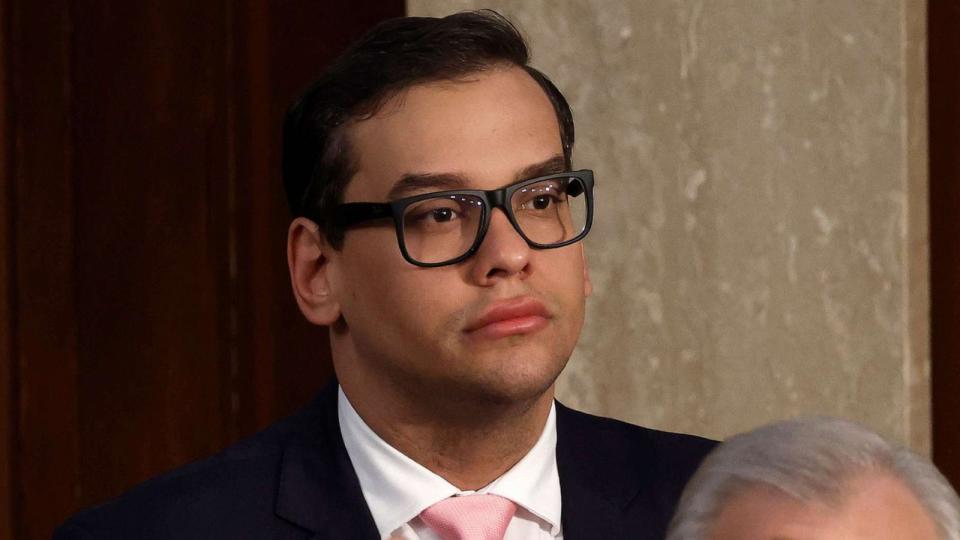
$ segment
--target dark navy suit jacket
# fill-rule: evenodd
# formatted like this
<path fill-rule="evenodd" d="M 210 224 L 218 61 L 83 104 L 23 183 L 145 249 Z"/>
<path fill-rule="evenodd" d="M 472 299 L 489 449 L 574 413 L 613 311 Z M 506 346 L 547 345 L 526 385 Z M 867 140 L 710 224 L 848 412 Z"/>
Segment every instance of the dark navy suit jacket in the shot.
<path fill-rule="evenodd" d="M 336 385 L 330 385 L 304 410 L 206 460 L 199 461 L 137 486 L 117 499 L 73 516 L 54 533 L 54 540 L 83 539 L 203 540 L 218 539 L 378 539 L 378 534 L 342 440 L 338 422 Z M 562 526 L 565 540 L 630 539 L 661 539 L 686 481 L 715 443 L 701 438 L 652 430 L 571 410 L 557 403 L 557 462 L 562 494 Z"/>

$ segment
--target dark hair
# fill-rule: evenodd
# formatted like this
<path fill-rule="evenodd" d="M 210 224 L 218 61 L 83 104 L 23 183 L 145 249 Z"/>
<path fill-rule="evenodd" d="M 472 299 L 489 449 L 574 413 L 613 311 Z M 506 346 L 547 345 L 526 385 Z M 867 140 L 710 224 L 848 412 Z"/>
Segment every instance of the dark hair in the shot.
<path fill-rule="evenodd" d="M 458 13 L 442 18 L 412 17 L 392 19 L 380 23 L 337 59 L 289 110 L 284 120 L 282 173 L 287 199 L 294 216 L 303 216 L 309 209 L 311 214 L 323 216 L 320 226 L 335 250 L 342 246 L 343 232 L 333 225 L 332 208 L 342 201 L 343 192 L 357 168 L 344 129 L 349 120 L 372 117 L 385 102 L 402 90 L 421 83 L 454 79 L 503 64 L 520 66 L 540 85 L 550 100 L 557 115 L 565 160 L 570 165 L 574 136 L 573 116 L 563 95 L 543 73 L 527 65 L 529 55 L 527 45 L 519 32 L 506 18 L 491 10 Z"/>

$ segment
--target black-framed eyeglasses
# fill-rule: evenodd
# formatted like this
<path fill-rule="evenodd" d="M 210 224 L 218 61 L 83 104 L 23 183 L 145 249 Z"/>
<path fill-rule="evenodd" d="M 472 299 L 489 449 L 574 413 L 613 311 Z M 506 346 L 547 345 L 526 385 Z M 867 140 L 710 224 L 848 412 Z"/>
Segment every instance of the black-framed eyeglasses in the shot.
<path fill-rule="evenodd" d="M 487 232 L 493 209 L 500 208 L 521 237 L 534 249 L 560 248 L 583 239 L 591 228 L 593 216 L 593 172 L 589 169 L 542 176 L 526 180 L 496 190 L 451 190 L 422 194 L 384 203 L 355 202 L 339 204 L 334 210 L 334 224 L 344 229 L 373 220 L 393 218 L 400 250 L 405 260 L 417 266 L 432 267 L 454 264 L 465 260 L 477 251 Z"/>

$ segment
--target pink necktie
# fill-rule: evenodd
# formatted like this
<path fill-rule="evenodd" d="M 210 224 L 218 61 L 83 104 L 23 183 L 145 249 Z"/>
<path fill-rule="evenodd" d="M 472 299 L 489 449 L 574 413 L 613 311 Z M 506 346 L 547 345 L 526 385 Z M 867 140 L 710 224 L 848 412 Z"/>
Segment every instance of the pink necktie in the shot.
<path fill-rule="evenodd" d="M 420 514 L 421 519 L 444 540 L 502 540 L 509 523 L 516 510 L 516 505 L 508 499 L 495 495 L 476 494 L 470 495 L 451 497 L 429 507 Z"/>

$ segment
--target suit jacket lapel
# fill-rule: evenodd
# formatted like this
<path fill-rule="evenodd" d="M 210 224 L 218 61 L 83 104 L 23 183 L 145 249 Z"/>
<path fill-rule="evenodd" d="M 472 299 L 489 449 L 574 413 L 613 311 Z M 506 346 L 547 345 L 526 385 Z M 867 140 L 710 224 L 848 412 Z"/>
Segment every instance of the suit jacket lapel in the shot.
<path fill-rule="evenodd" d="M 313 531 L 316 539 L 364 538 L 377 539 L 379 535 L 343 442 L 337 414 L 337 384 L 334 380 L 319 395 L 304 414 L 304 428 L 284 444 L 276 508 L 277 515 L 303 528 Z"/>
<path fill-rule="evenodd" d="M 619 481 L 616 475 L 609 475 L 601 463 L 597 462 L 591 439 L 569 409 L 557 402 L 557 443 L 556 458 L 561 487 L 563 533 L 565 540 L 584 540 L 604 538 L 622 538 L 620 527 L 620 512 L 618 501 Z"/>
<path fill-rule="evenodd" d="M 655 458 L 641 448 L 620 439 L 615 430 L 607 430 L 601 424 L 610 420 L 596 418 L 569 409 L 557 402 L 557 463 L 561 486 L 563 532 L 565 540 L 579 540 L 617 538 L 656 538 L 659 528 L 650 503 L 643 500 L 657 493 L 649 471 L 658 467 Z"/>

